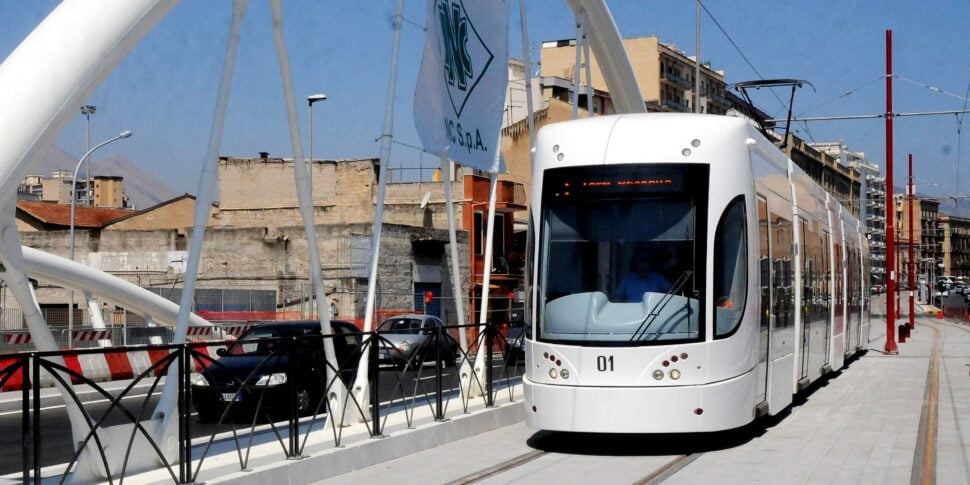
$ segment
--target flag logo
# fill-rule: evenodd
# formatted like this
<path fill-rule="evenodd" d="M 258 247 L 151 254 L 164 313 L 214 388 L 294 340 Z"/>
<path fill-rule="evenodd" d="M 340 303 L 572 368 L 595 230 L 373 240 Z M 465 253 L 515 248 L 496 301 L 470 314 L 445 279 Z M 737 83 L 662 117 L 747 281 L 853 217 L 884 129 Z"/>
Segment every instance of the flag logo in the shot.
<path fill-rule="evenodd" d="M 444 53 L 443 74 L 451 104 L 456 116 L 460 117 L 467 101 L 494 59 L 494 55 L 479 35 L 461 0 L 435 0 L 434 10 L 439 24 L 439 50 Z"/>

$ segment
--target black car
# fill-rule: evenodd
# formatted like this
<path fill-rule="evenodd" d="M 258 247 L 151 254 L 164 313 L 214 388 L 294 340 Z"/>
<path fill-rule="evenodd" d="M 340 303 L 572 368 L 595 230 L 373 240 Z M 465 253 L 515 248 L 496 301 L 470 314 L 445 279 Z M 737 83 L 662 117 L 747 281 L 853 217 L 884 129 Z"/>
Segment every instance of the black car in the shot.
<path fill-rule="evenodd" d="M 524 365 L 525 359 L 525 346 L 526 328 L 524 323 L 517 323 L 513 322 L 509 327 L 505 339 L 505 364 L 509 366 Z"/>
<path fill-rule="evenodd" d="M 220 358 L 200 373 L 192 376 L 192 400 L 201 421 L 207 422 L 218 421 L 227 407 L 232 403 L 232 414 L 252 416 L 258 407 L 262 418 L 264 410 L 270 417 L 281 418 L 289 416 L 290 404 L 290 383 L 296 384 L 296 402 L 299 415 L 312 413 L 324 395 L 333 374 L 327 369 L 319 321 L 280 321 L 255 325 L 229 347 L 218 351 Z M 361 352 L 361 333 L 355 325 L 342 321 L 332 321 L 334 352 L 341 380 L 347 385 L 352 381 Z M 289 358 L 294 351 L 297 358 L 292 370 Z M 290 337 L 298 337 L 294 342 Z"/>
<path fill-rule="evenodd" d="M 507 366 L 524 365 L 525 359 L 525 346 L 526 330 L 524 314 L 524 307 L 519 301 L 511 308 L 509 316 L 510 323 L 505 338 L 505 362 Z"/>

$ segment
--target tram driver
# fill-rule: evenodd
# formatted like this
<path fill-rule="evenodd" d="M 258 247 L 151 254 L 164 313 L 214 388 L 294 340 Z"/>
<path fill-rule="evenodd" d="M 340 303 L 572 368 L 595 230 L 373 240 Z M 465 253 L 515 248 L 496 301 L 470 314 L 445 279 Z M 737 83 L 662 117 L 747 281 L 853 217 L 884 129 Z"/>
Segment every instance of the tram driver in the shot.
<path fill-rule="evenodd" d="M 619 302 L 638 302 L 642 301 L 645 293 L 652 292 L 664 293 L 670 289 L 671 284 L 667 278 L 660 272 L 670 258 L 668 253 L 661 248 L 644 244 L 636 244 L 630 260 L 630 271 L 621 281 L 617 288 L 616 297 Z"/>

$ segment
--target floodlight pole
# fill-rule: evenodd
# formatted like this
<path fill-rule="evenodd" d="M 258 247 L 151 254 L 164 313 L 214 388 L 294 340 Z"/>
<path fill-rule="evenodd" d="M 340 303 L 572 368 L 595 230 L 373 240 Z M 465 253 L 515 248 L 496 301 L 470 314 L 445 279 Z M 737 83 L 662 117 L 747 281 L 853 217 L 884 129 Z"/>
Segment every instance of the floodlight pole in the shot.
<path fill-rule="evenodd" d="M 886 267 L 888 271 L 887 275 L 886 322 L 886 342 L 884 348 L 885 354 L 898 354 L 894 325 L 895 319 L 895 228 L 894 218 L 895 206 L 893 196 L 893 120 L 892 97 L 892 29 L 886 29 L 886 112 L 885 121 L 886 163 L 887 176 L 886 181 L 887 218 L 886 223 Z"/>
<path fill-rule="evenodd" d="M 313 198 L 313 184 L 312 182 L 313 170 L 313 104 L 328 99 L 324 93 L 307 96 L 308 108 L 308 160 L 307 164 L 308 170 L 308 174 L 307 179 L 311 188 L 311 202 Z"/>

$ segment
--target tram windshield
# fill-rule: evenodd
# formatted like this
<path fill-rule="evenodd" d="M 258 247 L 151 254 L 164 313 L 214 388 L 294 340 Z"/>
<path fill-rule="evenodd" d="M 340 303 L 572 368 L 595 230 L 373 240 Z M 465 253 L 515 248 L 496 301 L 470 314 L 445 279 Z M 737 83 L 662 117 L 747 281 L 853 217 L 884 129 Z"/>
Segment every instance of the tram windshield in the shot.
<path fill-rule="evenodd" d="M 706 165 L 651 164 L 561 168 L 547 171 L 543 183 L 540 259 L 539 273 L 538 338 L 543 341 L 592 345 L 643 345 L 702 340 L 704 252 L 706 209 L 708 170 Z"/>

